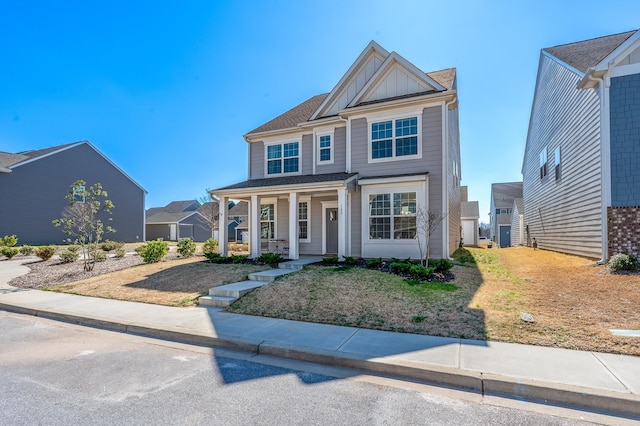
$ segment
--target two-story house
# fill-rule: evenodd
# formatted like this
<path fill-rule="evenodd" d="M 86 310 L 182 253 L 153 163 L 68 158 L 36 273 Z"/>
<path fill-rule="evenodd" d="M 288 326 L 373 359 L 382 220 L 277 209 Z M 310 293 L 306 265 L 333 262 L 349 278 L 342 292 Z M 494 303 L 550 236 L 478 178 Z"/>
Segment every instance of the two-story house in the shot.
<path fill-rule="evenodd" d="M 512 218 L 515 199 L 522 198 L 523 186 L 523 182 L 511 182 L 507 183 L 494 183 L 491 187 L 490 214 L 490 238 L 497 243 L 499 247 L 510 247 L 512 244 L 511 236 L 512 228 Z"/>
<path fill-rule="evenodd" d="M 541 248 L 604 260 L 619 252 L 637 254 L 640 246 L 640 137 L 640 30 L 618 34 L 542 49 L 540 58 L 522 170 L 524 183 L 523 196 L 525 229 Z"/>
<path fill-rule="evenodd" d="M 315 96 L 243 136 L 248 144 L 249 170 L 248 180 L 211 191 L 221 200 L 220 217 L 227 217 L 226 200 L 233 199 L 248 201 L 249 250 L 254 258 L 266 251 L 284 251 L 292 260 L 304 255 L 335 254 L 339 256 L 418 258 L 420 254 L 418 239 L 424 236 L 419 213 L 432 212 L 444 218 L 430 239 L 431 257 L 446 257 L 458 247 L 460 235 L 460 158 L 456 70 L 450 69 L 425 73 L 395 52 L 388 52 L 372 40 L 330 92 Z M 224 255 L 227 248 L 221 245 L 220 250 Z"/>

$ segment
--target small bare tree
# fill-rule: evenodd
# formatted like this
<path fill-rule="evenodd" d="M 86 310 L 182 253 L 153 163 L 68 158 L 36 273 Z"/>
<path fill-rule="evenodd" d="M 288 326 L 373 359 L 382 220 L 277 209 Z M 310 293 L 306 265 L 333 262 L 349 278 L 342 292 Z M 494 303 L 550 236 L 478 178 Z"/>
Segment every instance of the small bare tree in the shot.
<path fill-rule="evenodd" d="M 208 187 L 206 190 L 206 194 L 197 200 L 201 203 L 201 207 L 197 211 L 204 217 L 204 221 L 206 225 L 210 230 L 211 234 L 211 238 L 213 238 L 215 229 L 218 224 L 219 212 L 219 204 L 218 199 L 211 195 L 211 191 Z"/>
<path fill-rule="evenodd" d="M 446 217 L 439 212 L 427 210 L 420 206 L 416 212 L 416 225 L 417 231 L 416 236 L 418 243 L 422 265 L 426 267 L 428 263 L 430 251 L 430 243 L 433 234 L 438 227 L 445 218 Z"/>
<path fill-rule="evenodd" d="M 62 226 L 64 232 L 67 236 L 67 242 L 81 245 L 84 263 L 84 270 L 88 272 L 94 269 L 96 261 L 95 254 L 104 233 L 117 232 L 110 226 L 104 226 L 103 220 L 111 221 L 111 211 L 114 207 L 113 202 L 106 198 L 108 195 L 99 182 L 86 189 L 86 182 L 81 179 L 72 184 L 65 198 L 69 201 L 69 205 L 65 207 L 62 213 L 62 218 L 53 221 L 53 225 L 57 227 Z"/>

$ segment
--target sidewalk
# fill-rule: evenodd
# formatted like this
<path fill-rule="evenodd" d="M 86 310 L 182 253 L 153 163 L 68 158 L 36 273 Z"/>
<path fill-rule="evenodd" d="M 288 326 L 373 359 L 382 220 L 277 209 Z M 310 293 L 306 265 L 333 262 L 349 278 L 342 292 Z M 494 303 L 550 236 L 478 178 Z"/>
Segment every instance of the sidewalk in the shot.
<path fill-rule="evenodd" d="M 483 394 L 540 400 L 555 404 L 564 404 L 640 417 L 640 357 L 618 355 L 496 342 L 490 342 L 397 333 L 225 313 L 218 308 L 178 308 L 31 290 L 16 289 L 5 284 L 12 278 L 28 272 L 28 268 L 15 261 L 0 261 L 0 309 L 129 333 L 201 345 L 222 347 L 336 366 L 348 367 L 367 372 L 437 383 L 471 390 Z"/>

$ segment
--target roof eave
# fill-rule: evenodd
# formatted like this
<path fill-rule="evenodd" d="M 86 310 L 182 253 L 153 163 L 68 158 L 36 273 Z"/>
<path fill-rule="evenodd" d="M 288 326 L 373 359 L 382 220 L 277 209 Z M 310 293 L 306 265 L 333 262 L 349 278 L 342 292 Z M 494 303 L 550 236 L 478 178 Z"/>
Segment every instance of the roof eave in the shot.
<path fill-rule="evenodd" d="M 357 178 L 357 174 L 348 178 L 335 181 L 321 182 L 300 183 L 287 185 L 278 185 L 243 188 L 236 188 L 212 190 L 212 192 L 219 196 L 228 196 L 232 195 L 239 196 L 247 196 L 256 194 L 261 195 L 273 195 L 294 192 L 299 192 L 304 191 L 306 192 L 315 190 L 322 191 L 345 188 L 347 184 Z"/>
<path fill-rule="evenodd" d="M 383 101 L 379 103 L 370 104 L 352 107 L 338 111 L 338 113 L 341 117 L 345 118 L 351 115 L 383 109 L 400 105 L 405 106 L 415 105 L 441 98 L 445 101 L 456 99 L 457 101 L 457 90 L 445 90 L 445 91 L 422 95 L 411 98 L 404 98 L 387 101 Z"/>

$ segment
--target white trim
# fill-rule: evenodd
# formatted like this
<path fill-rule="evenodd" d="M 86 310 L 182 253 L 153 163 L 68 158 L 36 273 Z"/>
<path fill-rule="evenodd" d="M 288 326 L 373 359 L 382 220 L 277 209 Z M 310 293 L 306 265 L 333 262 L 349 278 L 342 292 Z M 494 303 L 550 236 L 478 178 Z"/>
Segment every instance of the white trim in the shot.
<path fill-rule="evenodd" d="M 504 247 L 503 246 L 501 242 L 501 228 L 506 227 L 512 228 L 512 227 L 511 223 L 507 224 L 498 224 L 497 241 L 497 242 L 500 247 Z M 511 246 L 511 241 L 509 241 L 509 246 Z M 510 235 L 511 237 L 511 233 L 510 231 Z"/>
<path fill-rule="evenodd" d="M 333 128 L 329 130 L 318 131 L 314 131 L 314 174 L 316 165 L 318 166 L 334 164 L 335 148 L 334 150 L 335 142 L 335 129 Z M 330 144 L 329 148 L 330 152 L 330 160 L 321 161 L 321 150 L 326 148 L 320 148 L 320 138 L 325 136 L 330 136 Z"/>
<path fill-rule="evenodd" d="M 400 109 L 388 115 L 380 114 L 372 114 L 367 117 L 367 145 L 368 155 L 367 160 L 368 164 L 417 159 L 422 159 L 422 147 L 423 143 L 422 136 L 422 121 L 423 107 L 418 112 L 402 113 Z M 414 118 L 415 116 L 417 123 L 417 154 L 397 156 L 396 151 L 397 136 L 395 135 L 396 127 L 396 121 L 398 120 Z M 372 124 L 384 121 L 392 121 L 392 157 L 372 158 Z"/>
<path fill-rule="evenodd" d="M 312 213 L 311 196 L 298 196 L 298 204 L 303 203 L 307 203 L 307 238 L 303 239 L 299 237 L 299 233 L 300 232 L 296 231 L 300 243 L 310 243 L 312 239 L 311 238 L 312 233 L 311 232 L 312 223 L 311 219 Z"/>
<path fill-rule="evenodd" d="M 273 223 L 274 224 L 273 229 L 273 237 L 268 237 L 270 238 L 264 239 L 267 241 L 271 239 L 278 239 L 278 198 L 268 198 L 260 198 L 260 201 L 258 209 L 258 223 L 259 227 L 258 232 L 260 243 L 262 242 L 261 231 L 261 219 L 260 221 L 261 207 L 262 205 L 273 204 L 274 208 Z"/>
<path fill-rule="evenodd" d="M 252 195 L 249 204 L 249 208 L 248 210 L 249 216 L 248 220 L 250 240 L 249 240 L 251 255 L 252 258 L 260 257 L 261 252 L 260 223 L 260 205 L 262 201 L 258 195 Z"/>
<path fill-rule="evenodd" d="M 640 38 L 640 31 L 637 31 L 632 35 L 598 63 L 593 67 L 595 71 L 608 71 L 610 62 L 614 66 L 616 65 L 630 54 L 637 48 L 640 43 L 637 43 Z"/>
<path fill-rule="evenodd" d="M 347 242 L 348 218 L 350 213 L 348 207 L 348 191 L 345 187 L 337 190 L 338 206 L 338 258 L 343 259 L 347 252 L 346 242 Z"/>
<path fill-rule="evenodd" d="M 327 209 L 333 208 L 338 209 L 338 200 L 334 201 L 321 201 L 322 209 L 322 253 L 323 255 L 327 253 L 326 244 L 326 235 L 327 231 L 326 226 L 326 219 L 327 215 L 326 213 Z"/>
<path fill-rule="evenodd" d="M 420 175 L 400 176 L 396 177 L 386 178 L 361 178 L 357 183 L 362 186 L 367 185 L 391 184 L 408 182 L 427 181 L 427 176 L 425 173 Z"/>
<path fill-rule="evenodd" d="M 347 118 L 346 121 L 346 159 L 345 172 L 350 174 L 351 170 L 352 157 L 351 148 L 352 143 L 351 138 L 351 118 Z"/>
<path fill-rule="evenodd" d="M 292 192 L 289 196 L 289 236 L 288 240 L 289 252 L 289 259 L 294 260 L 299 259 L 299 231 L 298 227 L 299 221 L 299 197 L 297 192 Z"/>
<path fill-rule="evenodd" d="M 442 138 L 442 149 L 441 153 L 442 161 L 442 194 L 442 209 L 441 213 L 444 218 L 441 222 L 442 236 L 442 257 L 445 258 L 449 256 L 449 248 L 448 244 L 449 240 L 449 226 L 448 228 L 449 219 L 447 216 L 448 210 L 449 194 L 447 185 L 448 179 L 448 173 L 447 169 L 449 161 L 448 138 L 448 130 L 447 126 L 448 122 L 447 117 L 447 104 L 443 103 L 441 108 L 442 122 L 441 120 Z"/>
<path fill-rule="evenodd" d="M 635 64 L 624 65 L 620 65 L 613 68 L 610 74 L 610 77 L 619 77 L 636 74 L 640 74 L 640 63 L 633 63 Z"/>
<path fill-rule="evenodd" d="M 283 140 L 267 142 L 263 142 L 264 148 L 264 178 L 276 177 L 300 175 L 302 174 L 302 138 L 299 139 Z M 276 146 L 281 145 L 281 156 L 279 159 L 281 162 L 281 172 L 269 174 L 268 171 L 268 162 L 276 159 L 269 160 L 268 155 L 268 147 Z M 284 160 L 287 158 L 298 158 L 298 171 L 294 172 L 284 172 Z M 298 157 L 284 157 L 284 144 L 298 143 Z"/>

